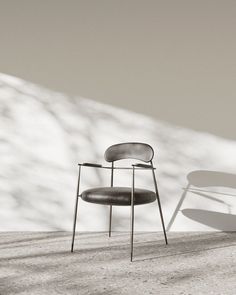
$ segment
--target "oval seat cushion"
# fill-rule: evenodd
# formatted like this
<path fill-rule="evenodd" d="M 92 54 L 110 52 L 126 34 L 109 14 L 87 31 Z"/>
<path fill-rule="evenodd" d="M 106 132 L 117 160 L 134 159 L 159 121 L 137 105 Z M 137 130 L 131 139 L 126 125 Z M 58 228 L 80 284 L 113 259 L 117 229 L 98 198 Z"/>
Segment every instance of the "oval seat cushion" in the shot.
<path fill-rule="evenodd" d="M 131 204 L 131 188 L 129 187 L 100 187 L 98 188 L 94 188 L 86 190 L 82 192 L 81 197 L 84 201 L 92 203 L 100 204 L 105 205 L 130 206 Z M 134 193 L 134 205 L 137 205 L 150 203 L 155 201 L 156 199 L 156 194 L 152 191 L 144 189 L 135 188 Z"/>

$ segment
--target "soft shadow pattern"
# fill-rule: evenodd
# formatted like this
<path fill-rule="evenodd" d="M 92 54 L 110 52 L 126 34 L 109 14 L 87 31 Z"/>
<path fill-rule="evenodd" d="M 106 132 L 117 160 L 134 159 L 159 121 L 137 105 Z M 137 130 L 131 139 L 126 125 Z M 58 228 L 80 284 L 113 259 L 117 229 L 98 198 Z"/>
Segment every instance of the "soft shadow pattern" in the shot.
<path fill-rule="evenodd" d="M 203 224 L 215 229 L 223 231 L 236 231 L 236 215 L 229 214 L 212 211 L 196 209 L 183 209 L 182 211 L 183 215 L 195 221 Z"/>
<path fill-rule="evenodd" d="M 77 162 L 89 162 L 104 163 L 104 152 L 108 146 L 117 143 L 132 141 L 139 141 L 149 143 L 155 149 L 155 160 L 154 164 L 157 168 L 156 173 L 165 222 L 171 219 L 172 214 L 186 181 L 186 174 L 190 171 L 211 169 L 217 171 L 233 171 L 236 166 L 236 142 L 228 140 L 208 134 L 198 132 L 126 110 L 113 107 L 94 100 L 71 96 L 51 90 L 18 78 L 0 73 L 0 143 L 1 155 L 0 178 L 0 229 L 5 231 L 32 230 L 72 230 L 72 225 L 74 201 L 77 179 Z M 108 230 L 109 207 L 87 206 L 81 202 L 81 211 L 79 208 L 79 231 L 87 231 Z M 137 208 L 135 212 L 135 229 L 151 231 L 162 230 L 156 204 L 152 203 L 146 208 Z M 98 169 L 85 168 L 82 173 L 81 190 L 97 186 L 110 186 L 110 177 L 109 172 L 103 172 Z M 115 208 L 112 230 L 128 230 L 130 218 L 128 210 Z M 153 181 L 150 171 L 137 173 L 136 187 L 153 190 Z M 132 179 L 130 172 L 117 171 L 114 176 L 114 185 L 130 186 Z M 188 225 L 188 218 L 174 229 L 185 230 Z M 236 206 L 236 198 L 230 209 L 227 204 L 218 203 L 232 211 Z M 210 177 L 209 173 L 206 178 Z"/>
<path fill-rule="evenodd" d="M 231 214 L 231 207 L 226 201 L 222 200 L 222 196 L 236 196 L 235 194 L 227 193 L 223 191 L 214 191 L 207 189 L 214 187 L 236 189 L 236 174 L 234 174 L 216 171 L 199 170 L 190 172 L 187 176 L 188 183 L 177 205 L 170 221 L 167 227 L 168 230 L 170 230 L 183 204 L 183 203 L 187 196 L 187 193 L 190 192 L 194 194 L 211 200 L 225 205 L 229 214 L 222 213 L 203 210 L 193 209 L 186 209 L 181 211 L 185 216 L 190 218 L 203 224 L 219 230 L 225 230 L 232 231 L 236 230 L 235 221 L 236 216 Z M 218 197 L 214 197 L 207 195 L 211 193 L 218 195 Z M 219 199 L 219 195 L 221 196 Z"/>
<path fill-rule="evenodd" d="M 140 233 L 135 236 L 135 261 L 132 265 L 128 262 L 130 233 L 115 234 L 112 239 L 108 238 L 106 233 L 94 234 L 81 234 L 78 238 L 78 248 L 73 255 L 67 250 L 71 240 L 71 234 L 67 232 L 55 233 L 34 233 L 22 232 L 16 233 L 1 234 L 0 239 L 8 245 L 0 250 L 0 294 L 8 295 L 17 294 L 69 294 L 73 295 L 102 294 L 122 295 L 131 294 L 186 294 L 186 290 L 191 294 L 199 294 L 199 285 L 195 282 L 201 282 L 201 294 L 209 294 L 209 285 L 213 294 L 234 294 L 225 291 L 228 285 L 230 291 L 236 288 L 235 276 L 236 246 L 236 233 L 215 232 L 211 233 L 169 233 L 170 242 L 169 246 L 163 246 L 163 235 L 154 233 Z M 220 284 L 216 286 L 216 278 L 219 278 Z M 190 286 L 197 286 L 193 290 Z M 12 248 L 7 247 L 12 243 Z M 93 242 L 90 241 L 93 235 Z"/>

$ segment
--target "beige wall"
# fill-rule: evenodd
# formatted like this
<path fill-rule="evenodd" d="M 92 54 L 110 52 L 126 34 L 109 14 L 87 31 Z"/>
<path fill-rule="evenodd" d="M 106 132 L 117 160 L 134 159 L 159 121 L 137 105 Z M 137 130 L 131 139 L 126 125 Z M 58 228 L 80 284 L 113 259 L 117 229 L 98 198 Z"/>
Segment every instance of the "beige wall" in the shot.
<path fill-rule="evenodd" d="M 149 115 L 182 126 L 212 133 L 228 138 L 236 139 L 235 123 L 236 37 L 236 2 L 232 0 L 164 0 L 160 1 L 118 0 L 81 1 L 77 0 L 19 0 L 0 0 L 0 39 L 1 45 L 0 66 L 1 72 L 17 76 L 65 93 L 79 95 Z"/>

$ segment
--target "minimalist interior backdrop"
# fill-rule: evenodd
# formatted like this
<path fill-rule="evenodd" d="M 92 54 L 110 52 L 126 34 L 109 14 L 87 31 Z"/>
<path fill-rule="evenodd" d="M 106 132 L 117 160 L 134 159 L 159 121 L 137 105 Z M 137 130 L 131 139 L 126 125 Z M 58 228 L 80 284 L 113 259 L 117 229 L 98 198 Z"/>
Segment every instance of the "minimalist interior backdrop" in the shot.
<path fill-rule="evenodd" d="M 177 126 L 136 113 L 83 98 L 70 96 L 41 87 L 16 77 L 0 74 L 1 123 L 0 136 L 1 143 L 0 190 L 0 230 L 71 230 L 78 170 L 77 163 L 87 161 L 104 163 L 104 151 L 111 144 L 127 141 L 141 141 L 150 143 L 156 151 L 155 164 L 166 223 L 168 230 L 208 230 L 212 229 L 235 230 L 236 208 L 235 188 L 236 142 L 208 134 Z M 79 213 L 79 230 L 108 230 L 108 207 L 81 202 Z M 161 230 L 159 215 L 156 202 L 151 204 L 136 207 L 136 230 Z M 110 176 L 107 171 L 103 172 L 99 169 L 83 168 L 82 180 L 82 189 L 102 185 L 110 185 Z M 114 208 L 113 230 L 129 230 L 129 208 Z M 150 171 L 138 174 L 137 186 L 154 188 Z M 131 175 L 127 172 L 116 172 L 113 185 L 131 185 Z"/>
<path fill-rule="evenodd" d="M 129 0 L 125 1 L 57 0 L 40 1 L 24 0 L 0 0 L 0 30 L 1 52 L 0 58 L 1 84 L 0 94 L 1 110 L 1 143 L 2 157 L 0 170 L 1 230 L 70 229 L 76 177 L 76 162 L 86 160 L 101 161 L 104 150 L 109 144 L 137 140 L 149 142 L 157 150 L 159 179 L 167 225 L 169 230 L 235 229 L 235 200 L 234 181 L 236 154 L 235 110 L 236 46 L 236 1 L 209 0 L 191 1 L 186 0 L 150 1 Z M 83 204 L 80 229 L 88 230 L 106 229 L 108 212 L 106 208 Z M 156 228 L 155 209 L 148 216 L 138 207 L 137 229 L 152 230 Z M 84 185 L 105 184 L 105 176 L 98 171 L 91 172 L 84 179 Z M 116 230 L 128 226 L 128 211 L 119 209 L 115 218 Z M 191 188 L 203 175 L 207 182 L 197 186 L 198 191 L 190 192 Z M 149 178 L 140 176 L 141 185 L 149 186 Z M 119 175 L 116 179 L 129 183 L 128 177 Z M 211 180 L 220 172 L 216 182 Z M 96 221 L 91 221 L 91 216 L 97 216 Z"/>

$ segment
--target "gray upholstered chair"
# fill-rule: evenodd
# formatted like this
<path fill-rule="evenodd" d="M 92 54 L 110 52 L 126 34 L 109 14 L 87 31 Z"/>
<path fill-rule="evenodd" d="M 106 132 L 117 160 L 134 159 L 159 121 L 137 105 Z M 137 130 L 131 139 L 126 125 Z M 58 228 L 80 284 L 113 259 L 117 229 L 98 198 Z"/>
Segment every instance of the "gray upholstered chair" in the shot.
<path fill-rule="evenodd" d="M 157 185 L 153 164 L 152 161 L 154 154 L 153 148 L 149 144 L 134 142 L 130 143 L 123 143 L 110 146 L 105 152 L 105 160 L 111 163 L 111 166 L 103 166 L 99 164 L 87 163 L 79 164 L 79 171 L 76 198 L 72 239 L 71 252 L 73 252 L 76 226 L 78 203 L 79 198 L 87 202 L 110 206 L 109 229 L 109 238 L 111 235 L 112 213 L 112 206 L 131 206 L 131 262 L 133 258 L 133 242 L 134 220 L 134 206 L 153 202 L 157 200 L 166 245 L 168 243 L 161 206 Z M 104 187 L 92 188 L 84 191 L 79 195 L 79 191 L 81 170 L 82 166 L 87 167 L 110 169 L 111 171 L 111 183 L 110 187 Z M 135 171 L 140 169 L 151 170 L 153 178 L 155 191 L 137 188 L 135 186 Z M 113 175 L 115 169 L 132 169 L 132 187 L 113 187 Z M 143 163 L 134 164 L 129 167 L 118 167 L 114 165 L 114 162 L 123 159 L 136 159 L 149 164 L 141 164 Z"/>

